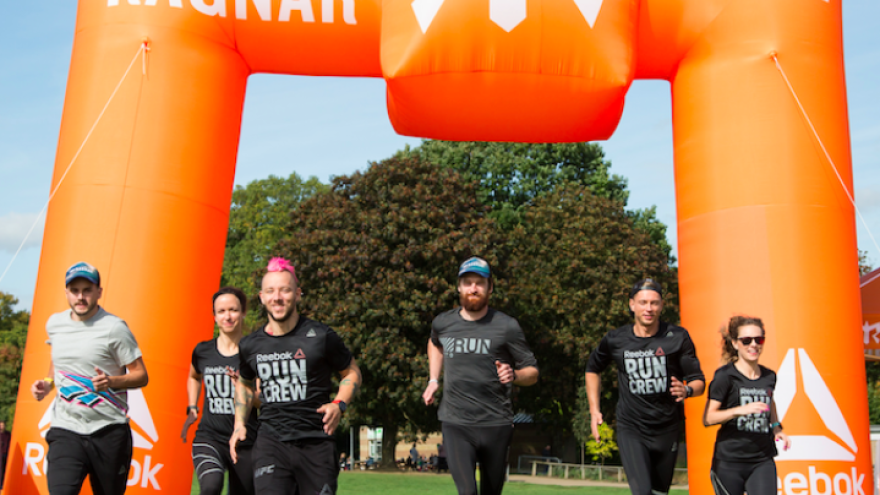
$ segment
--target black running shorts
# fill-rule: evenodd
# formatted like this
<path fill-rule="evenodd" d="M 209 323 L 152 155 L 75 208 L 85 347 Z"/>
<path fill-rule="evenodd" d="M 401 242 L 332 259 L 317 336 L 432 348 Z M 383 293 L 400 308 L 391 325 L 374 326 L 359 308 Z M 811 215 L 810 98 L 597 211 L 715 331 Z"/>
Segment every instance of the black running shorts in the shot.
<path fill-rule="evenodd" d="M 132 455 L 132 439 L 131 430 L 128 423 L 108 426 L 90 435 L 82 435 L 59 428 L 50 428 L 46 436 L 48 447 L 48 468 L 47 479 L 49 491 L 52 495 L 78 495 L 82 487 L 85 477 L 89 476 L 91 488 L 94 495 L 121 495 L 125 493 Z"/>
<path fill-rule="evenodd" d="M 335 443 L 332 439 L 317 438 L 282 442 L 269 435 L 260 433 L 257 438 L 253 448 L 254 484 L 256 492 L 262 495 L 286 495 L 295 493 L 313 495 L 336 495 L 339 469 Z"/>
<path fill-rule="evenodd" d="M 680 434 L 680 428 L 667 432 L 654 435 L 648 435 L 637 430 L 626 428 L 619 428 L 617 434 L 619 451 L 632 495 L 660 495 L 667 494 L 671 485 L 678 452 L 678 441 Z"/>
<path fill-rule="evenodd" d="M 442 426 L 444 444 L 446 451 L 449 470 L 460 495 L 477 495 L 475 471 L 478 462 L 480 467 L 480 495 L 501 495 L 505 479 L 509 447 L 513 433 L 513 425 L 491 426 L 482 426 L 460 425 L 444 422 Z"/>

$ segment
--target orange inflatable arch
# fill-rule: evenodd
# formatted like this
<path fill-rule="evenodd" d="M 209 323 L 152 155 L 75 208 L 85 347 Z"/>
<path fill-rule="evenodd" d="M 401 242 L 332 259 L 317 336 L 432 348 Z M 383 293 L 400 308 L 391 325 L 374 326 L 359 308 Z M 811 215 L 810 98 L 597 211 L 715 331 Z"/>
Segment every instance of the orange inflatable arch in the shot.
<path fill-rule="evenodd" d="M 258 73 L 386 78 L 390 118 L 398 133 L 440 139 L 544 142 L 606 139 L 616 128 L 628 89 L 633 79 L 667 79 L 672 86 L 682 321 L 691 331 L 709 379 L 719 360 L 718 325 L 735 312 L 762 316 L 770 329 L 762 362 L 780 372 L 776 402 L 794 448 L 778 460 L 780 494 L 873 494 L 862 344 L 851 168 L 842 47 L 840 0 L 288 0 L 80 0 L 52 190 L 63 180 L 48 213 L 6 482 L 6 494 L 46 494 L 44 432 L 48 426 L 47 401 L 36 403 L 29 394 L 30 383 L 44 376 L 50 360 L 43 329 L 48 315 L 66 307 L 60 285 L 65 268 L 84 259 L 99 267 L 105 281 L 104 306 L 127 319 L 143 350 L 152 383 L 131 399 L 135 450 L 129 493 L 188 493 L 192 475 L 188 447 L 178 437 L 185 401 L 184 381 L 192 347 L 210 335 L 210 314 L 192 310 L 182 301 L 206 301 L 219 284 L 247 76 Z M 687 430 L 691 494 L 711 494 L 708 472 L 715 432 L 700 425 L 704 398 L 687 401 Z"/>

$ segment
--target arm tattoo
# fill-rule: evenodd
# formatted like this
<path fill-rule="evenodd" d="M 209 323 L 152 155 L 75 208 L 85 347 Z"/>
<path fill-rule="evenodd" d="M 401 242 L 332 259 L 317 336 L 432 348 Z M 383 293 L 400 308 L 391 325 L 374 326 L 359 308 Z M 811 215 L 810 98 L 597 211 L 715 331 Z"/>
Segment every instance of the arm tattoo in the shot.
<path fill-rule="evenodd" d="M 254 394 L 253 387 L 253 381 L 245 380 L 240 378 L 242 386 L 236 388 L 235 401 L 235 420 L 244 423 L 246 422 L 252 406 Z"/>

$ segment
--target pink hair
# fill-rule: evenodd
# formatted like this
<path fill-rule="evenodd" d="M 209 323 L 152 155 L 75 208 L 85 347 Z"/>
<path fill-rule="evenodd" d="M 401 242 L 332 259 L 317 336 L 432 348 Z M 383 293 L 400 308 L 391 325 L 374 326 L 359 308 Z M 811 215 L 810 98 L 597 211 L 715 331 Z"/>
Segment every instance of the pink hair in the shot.
<path fill-rule="evenodd" d="M 270 259 L 267 267 L 267 272 L 278 272 L 287 271 L 293 275 L 294 280 L 298 283 L 294 265 L 288 260 L 284 258 L 279 257 L 275 257 Z"/>

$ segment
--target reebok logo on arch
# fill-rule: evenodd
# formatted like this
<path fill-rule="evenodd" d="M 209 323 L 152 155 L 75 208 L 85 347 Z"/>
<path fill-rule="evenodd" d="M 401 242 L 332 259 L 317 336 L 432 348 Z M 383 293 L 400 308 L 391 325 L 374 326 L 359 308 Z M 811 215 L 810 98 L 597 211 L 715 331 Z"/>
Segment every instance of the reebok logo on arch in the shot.
<path fill-rule="evenodd" d="M 489 0 L 489 16 L 492 21 L 508 33 L 527 18 L 526 0 Z M 422 32 L 426 33 L 445 0 L 414 0 L 411 5 Z M 593 27 L 604 0 L 573 0 L 589 26 Z"/>
<path fill-rule="evenodd" d="M 129 473 L 128 486 L 137 486 L 158 491 L 162 490 L 157 477 L 164 464 L 155 462 L 151 455 L 142 455 L 137 449 L 151 451 L 160 438 L 142 390 L 138 389 L 130 389 L 127 394 L 128 415 L 130 422 L 134 452 Z M 30 471 L 35 476 L 45 476 L 46 468 L 46 453 L 44 444 L 40 443 L 28 442 L 25 449 L 25 453 L 22 465 L 22 474 L 27 475 Z M 38 424 L 40 434 L 44 439 L 48 431 L 52 421 L 56 397 L 49 404 Z"/>
<path fill-rule="evenodd" d="M 780 422 L 784 423 L 784 419 L 801 385 L 807 397 L 827 428 L 836 435 L 841 442 L 822 435 L 789 434 L 793 447 L 787 451 L 780 451 L 777 461 L 854 461 L 858 448 L 850 429 L 836 401 L 805 349 L 800 349 L 789 349 L 778 370 L 775 401 Z"/>

